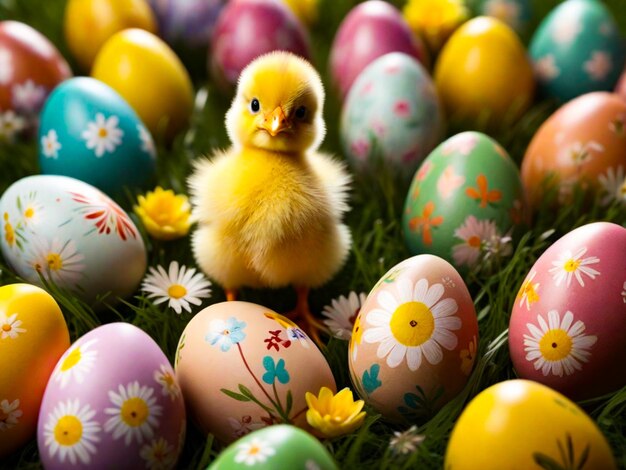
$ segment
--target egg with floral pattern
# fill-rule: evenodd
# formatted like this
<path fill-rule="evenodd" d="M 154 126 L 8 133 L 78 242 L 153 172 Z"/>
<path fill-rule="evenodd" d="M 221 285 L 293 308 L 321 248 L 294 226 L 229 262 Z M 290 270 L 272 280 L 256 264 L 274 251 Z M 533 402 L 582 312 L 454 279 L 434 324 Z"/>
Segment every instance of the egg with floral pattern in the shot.
<path fill-rule="evenodd" d="M 164 353 L 150 336 L 138 328 L 127 323 L 111 323 L 99 327 L 80 337 L 57 362 L 47 385 L 40 410 L 37 433 L 39 454 L 44 467 L 50 470 L 73 468 L 154 468 L 173 469 L 184 444 L 186 425 L 184 401 L 173 369 Z"/>
<path fill-rule="evenodd" d="M 212 434 L 223 443 L 229 443 L 257 429 L 277 423 L 290 424 L 309 430 L 305 414 L 308 408 L 305 399 L 306 392 L 317 394 L 323 386 L 336 391 L 333 375 L 326 360 L 315 344 L 295 323 L 265 307 L 247 302 L 231 301 L 211 305 L 200 312 L 188 323 L 179 341 L 176 360 L 176 373 L 191 416 L 203 432 Z"/>
<path fill-rule="evenodd" d="M 535 208 L 541 207 L 551 198 L 550 202 L 562 205 L 571 203 L 577 191 L 583 191 L 591 195 L 600 194 L 600 206 L 607 206 L 618 201 L 626 203 L 626 102 L 614 93 L 600 92 L 593 92 L 581 96 L 570 101 L 562 106 L 546 120 L 532 138 L 524 156 L 521 167 L 521 177 L 530 201 Z"/>
<path fill-rule="evenodd" d="M 496 18 L 509 26 L 521 36 L 524 36 L 528 29 L 530 20 L 532 19 L 532 6 L 530 0 L 480 0 L 477 5 L 477 14 Z"/>
<path fill-rule="evenodd" d="M 277 50 L 289 51 L 308 60 L 311 56 L 308 33 L 290 9 L 283 3 L 279 1 L 255 0 L 239 0 L 228 3 L 221 12 L 214 29 L 211 41 L 211 51 L 209 59 L 209 68 L 215 80 L 225 88 L 234 87 L 241 72 L 250 62 L 259 56 Z"/>
<path fill-rule="evenodd" d="M 208 45 L 214 27 L 220 12 L 227 2 L 223 0 L 149 0 L 149 4 L 157 17 L 160 35 L 170 43 L 181 43 L 191 47 Z"/>
<path fill-rule="evenodd" d="M 377 159 L 410 177 L 424 157 L 434 148 L 443 132 L 443 121 L 436 90 L 428 73 L 418 61 L 406 54 L 396 52 L 383 55 L 371 63 L 361 72 L 351 88 L 343 107 L 341 122 L 341 136 L 345 154 L 355 166 L 361 168 L 374 167 Z"/>
<path fill-rule="evenodd" d="M 30 440 L 35 435 L 40 406 L 46 385 L 57 361 L 70 345 L 68 329 L 61 310 L 54 299 L 41 288 L 27 284 L 12 284 L 0 287 L 0 355 L 2 362 L 0 369 L 0 459 L 7 456 Z"/>
<path fill-rule="evenodd" d="M 472 371 L 478 349 L 478 325 L 473 302 L 465 283 L 453 266 L 441 258 L 431 255 L 419 255 L 405 260 L 392 268 L 382 277 L 370 292 L 355 321 L 349 347 L 349 364 L 352 381 L 360 397 L 388 420 L 407 423 L 421 423 L 429 418 L 463 389 Z"/>
<path fill-rule="evenodd" d="M 0 246 L 4 258 L 19 276 L 31 283 L 42 284 L 41 278 L 71 292 L 96 308 L 100 304 L 99 297 L 109 294 L 104 301 L 110 304 L 133 293 L 139 284 L 145 271 L 147 262 L 144 243 L 136 227 L 125 211 L 101 191 L 88 184 L 70 177 L 51 175 L 36 175 L 23 178 L 14 183 L 5 191 L 0 199 L 0 212 L 2 224 L 2 236 Z"/>
<path fill-rule="evenodd" d="M 0 26 L 0 140 L 12 141 L 18 134 L 36 130 L 40 110 L 47 96 L 56 85 L 72 76 L 69 66 L 56 48 L 45 36 L 26 24 L 15 21 L 1 21 Z"/>
<path fill-rule="evenodd" d="M 626 49 L 616 21 L 606 6 L 601 2 L 594 0 L 567 0 L 554 8 L 544 19 L 534 34 L 529 48 L 540 90 L 545 96 L 552 97 L 564 102 L 583 94 L 595 91 L 608 91 L 613 89 L 623 68 L 626 57 Z"/>
<path fill-rule="evenodd" d="M 494 260 L 512 253 L 511 238 L 516 227 L 522 225 L 526 219 L 525 201 L 518 169 L 507 153 L 496 141 L 479 132 L 463 132 L 450 138 L 438 146 L 424 161 L 415 174 L 406 199 L 402 223 L 405 241 L 412 254 L 432 253 L 453 263 L 456 268 L 466 272 L 479 266 L 486 267 L 485 261 L 489 258 Z"/>
<path fill-rule="evenodd" d="M 509 328 L 509 344 L 512 361 L 519 376 L 545 384 L 575 400 L 581 400 L 602 395 L 626 385 L 623 361 L 626 354 L 626 265 L 623 260 L 626 249 L 626 228 L 607 222 L 596 222 L 574 229 L 552 244 L 535 263 L 521 285 L 512 311 Z"/>
<path fill-rule="evenodd" d="M 88 77 L 69 79 L 57 87 L 49 97 L 42 112 L 39 133 L 39 160 L 42 173 L 69 176 L 91 184 L 112 196 L 122 196 L 126 189 L 145 188 L 155 174 L 155 146 L 151 135 L 133 110 L 119 94 L 106 84 Z"/>

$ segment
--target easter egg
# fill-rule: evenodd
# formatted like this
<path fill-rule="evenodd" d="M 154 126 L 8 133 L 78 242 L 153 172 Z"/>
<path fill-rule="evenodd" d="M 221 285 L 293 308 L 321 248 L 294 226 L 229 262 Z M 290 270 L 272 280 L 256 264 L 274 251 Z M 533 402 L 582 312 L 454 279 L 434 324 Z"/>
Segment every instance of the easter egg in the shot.
<path fill-rule="evenodd" d="M 114 34 L 102 47 L 95 60 L 91 75 L 112 87 L 130 104 L 154 136 L 164 135 L 170 139 L 186 126 L 193 107 L 193 90 L 190 78 L 182 63 L 175 54 L 161 39 L 146 31 L 138 29 L 127 29 Z"/>
<path fill-rule="evenodd" d="M 549 247 L 534 264 L 521 286 L 512 311 L 509 328 L 509 343 L 512 361 L 519 376 L 545 384 L 576 400 L 598 396 L 626 385 L 623 360 L 626 355 L 626 266 L 623 261 L 626 250 L 626 228 L 607 222 L 598 222 L 582 226 L 568 233 Z"/>
<path fill-rule="evenodd" d="M 354 7 L 342 22 L 332 44 L 330 54 L 330 74 L 342 97 L 346 96 L 351 86 L 363 69 L 375 59 L 390 52 L 402 52 L 411 56 L 422 63 L 426 62 L 426 52 L 421 40 L 413 34 L 399 11 L 393 6 L 386 2 L 379 0 L 369 0 Z"/>
<path fill-rule="evenodd" d="M 517 379 L 498 383 L 481 392 L 467 406 L 454 426 L 446 451 L 444 467 L 456 470 L 473 470 L 479 468 L 483 470 L 546 468 L 554 469 L 569 468 L 581 468 L 610 470 L 617 468 L 608 442 L 591 418 L 577 405 L 559 393 L 543 385 L 530 381 Z"/>
<path fill-rule="evenodd" d="M 428 74 L 418 61 L 403 53 L 389 53 L 376 59 L 363 70 L 354 83 L 343 106 L 341 121 L 341 133 L 344 152 L 352 163 L 360 167 L 366 167 L 373 157 L 380 157 L 384 162 L 410 176 L 424 158 L 438 142 L 443 130 L 443 123 L 436 90 Z"/>
<path fill-rule="evenodd" d="M 480 0 L 477 6 L 477 14 L 496 18 L 506 24 L 520 35 L 524 35 L 528 29 L 530 20 L 532 19 L 532 6 L 530 0 Z"/>
<path fill-rule="evenodd" d="M 583 94 L 595 91 L 610 91 L 615 86 L 626 60 L 626 51 L 621 34 L 615 20 L 603 3 L 595 0 L 567 0 L 556 7 L 544 19 L 534 34 L 529 49 L 538 81 L 540 91 L 545 95 L 564 102 Z"/>
<path fill-rule="evenodd" d="M 525 201 L 518 169 L 505 150 L 494 140 L 479 132 L 464 132 L 450 138 L 438 146 L 424 161 L 416 173 L 406 198 L 402 226 L 405 240 L 411 254 L 432 253 L 453 263 L 456 268 L 466 271 L 481 265 L 488 250 L 507 250 L 507 246 L 499 246 L 503 236 L 510 235 L 514 227 L 526 221 Z M 494 251 L 492 255 L 503 255 L 507 253 Z"/>
<path fill-rule="evenodd" d="M 169 43 L 183 43 L 190 46 L 206 46 L 209 42 L 214 27 L 220 12 L 227 0 L 148 0 L 154 12 L 158 21 L 160 35 Z"/>
<path fill-rule="evenodd" d="M 260 429 L 250 433 L 241 438 L 221 452 L 216 460 L 209 466 L 207 470 L 236 470 L 242 468 L 242 465 L 254 465 L 255 469 L 271 470 L 278 469 L 304 469 L 337 470 L 337 466 L 329 452 L 316 438 L 295 426 L 283 424 Z"/>
<path fill-rule="evenodd" d="M 0 140 L 11 140 L 22 131 L 30 131 L 36 128 L 39 112 L 47 96 L 56 85 L 72 75 L 68 64 L 49 40 L 40 33 L 26 24 L 15 21 L 1 21 L 0 26 Z"/>
<path fill-rule="evenodd" d="M 603 196 L 600 204 L 607 205 L 616 200 L 622 200 L 624 196 L 622 187 L 624 182 L 626 167 L 626 101 L 615 94 L 604 92 L 594 92 L 578 97 L 563 105 L 544 122 L 532 139 L 524 156 L 521 167 L 521 175 L 524 186 L 531 203 L 537 208 L 544 204 L 547 196 L 555 188 L 558 192 L 557 203 L 564 204 L 570 202 L 576 187 L 591 193 L 600 192 Z"/>
<path fill-rule="evenodd" d="M 501 127 L 513 122 L 524 113 L 532 101 L 535 86 L 532 67 L 521 41 L 511 28 L 497 19 L 483 16 L 472 19 L 455 31 L 443 48 L 436 64 L 434 76 L 436 86 L 448 117 L 459 122 L 467 122 L 479 127 Z"/>
<path fill-rule="evenodd" d="M 85 76 L 68 80 L 57 87 L 49 97 L 42 112 L 39 130 L 39 160 L 42 173 L 70 176 L 91 184 L 111 195 L 122 195 L 125 188 L 143 188 L 155 172 L 155 150 L 152 138 L 131 107 L 109 86 L 97 80 Z"/>
<path fill-rule="evenodd" d="M 139 28 L 156 33 L 156 24 L 154 16 L 145 0 L 69 0 L 65 6 L 64 29 L 66 42 L 71 52 L 83 69 L 89 70 L 98 52 L 107 39 L 117 32 L 129 28 Z"/>
<path fill-rule="evenodd" d="M 349 365 L 352 382 L 362 399 L 389 420 L 397 422 L 419 423 L 426 420 L 463 389 L 473 368 L 477 350 L 478 326 L 473 301 L 464 282 L 456 270 L 447 261 L 432 255 L 419 255 L 403 261 L 389 270 L 371 290 L 355 321 L 349 348 Z"/>
<path fill-rule="evenodd" d="M 173 370 L 166 356 L 152 338 L 135 326 L 125 323 L 111 323 L 92 330 L 77 340 L 58 361 L 47 385 L 39 414 L 37 437 L 40 458 L 45 468 L 51 470 L 63 470 L 69 468 L 174 468 L 184 443 L 186 427 L 184 401 Z"/>
<path fill-rule="evenodd" d="M 209 68 L 215 80 L 226 88 L 234 86 L 241 72 L 252 60 L 266 53 L 278 50 L 288 51 L 307 59 L 311 58 L 308 33 L 288 7 L 279 1 L 255 0 L 238 0 L 227 4 L 220 14 L 212 36 Z"/>
<path fill-rule="evenodd" d="M 205 433 L 211 433 L 222 442 L 229 443 L 247 433 L 271 424 L 283 423 L 308 428 L 305 413 L 308 408 L 305 399 L 306 391 L 317 394 L 323 386 L 336 390 L 334 378 L 327 362 L 312 340 L 292 321 L 262 306 L 245 302 L 231 301 L 212 305 L 199 312 L 188 324 L 179 341 L 176 362 L 176 373 L 191 416 Z"/>
<path fill-rule="evenodd" d="M 626 100 L 626 67 L 624 67 L 624 70 L 621 75 L 619 79 L 615 88 L 615 93 L 616 93 Z"/>
<path fill-rule="evenodd" d="M 88 303 L 96 305 L 98 296 L 111 293 L 106 299 L 107 303 L 115 302 L 116 297 L 125 297 L 133 293 L 143 277 L 147 263 L 144 243 L 132 220 L 113 200 L 91 185 L 69 177 L 52 175 L 36 175 L 19 179 L 5 191 L 0 199 L 0 212 L 3 226 L 0 247 L 5 259 L 19 276 L 35 284 L 41 284 L 40 276 L 62 288 L 68 289 Z"/>
<path fill-rule="evenodd" d="M 49 294 L 40 288 L 27 284 L 12 284 L 0 287 L 0 356 L 2 363 L 0 370 L 0 459 L 7 456 L 31 439 L 36 432 L 38 413 L 46 385 L 57 361 L 70 345 L 68 329 L 59 306 Z"/>

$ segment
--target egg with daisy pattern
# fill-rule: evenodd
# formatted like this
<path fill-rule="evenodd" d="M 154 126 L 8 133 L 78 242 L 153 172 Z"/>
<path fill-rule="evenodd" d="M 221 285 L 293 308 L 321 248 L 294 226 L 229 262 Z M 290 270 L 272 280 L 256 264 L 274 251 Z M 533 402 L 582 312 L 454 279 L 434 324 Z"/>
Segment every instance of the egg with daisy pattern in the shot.
<path fill-rule="evenodd" d="M 509 347 L 512 360 L 519 377 L 540 382 L 578 401 L 609 393 L 626 385 L 623 360 L 626 355 L 626 266 L 624 259 L 626 248 L 626 228 L 609 222 L 596 222 L 574 229 L 552 244 L 535 263 L 524 279 L 519 289 L 511 315 L 509 329 Z"/>
<path fill-rule="evenodd" d="M 155 174 L 155 146 L 151 135 L 135 112 L 119 94 L 106 84 L 89 77 L 78 77 L 66 81 L 57 87 L 49 97 L 42 111 L 39 132 L 39 160 L 42 173 L 68 176 L 79 179 L 95 186 L 111 196 L 122 196 L 125 189 L 145 188 Z"/>
<path fill-rule="evenodd" d="M 441 258 L 431 255 L 420 255 L 407 259 L 391 268 L 371 290 L 355 321 L 349 346 L 348 358 L 352 382 L 361 398 L 389 421 L 417 424 L 426 421 L 463 389 L 472 371 L 478 350 L 478 325 L 473 302 L 465 283 L 453 266 Z"/>
<path fill-rule="evenodd" d="M 150 336 L 135 326 L 125 323 L 111 323 L 92 330 L 77 340 L 58 361 L 47 385 L 39 416 L 37 437 L 40 457 L 45 468 L 51 470 L 73 468 L 174 468 L 184 444 L 186 425 L 184 401 L 172 367 L 164 353 Z"/>

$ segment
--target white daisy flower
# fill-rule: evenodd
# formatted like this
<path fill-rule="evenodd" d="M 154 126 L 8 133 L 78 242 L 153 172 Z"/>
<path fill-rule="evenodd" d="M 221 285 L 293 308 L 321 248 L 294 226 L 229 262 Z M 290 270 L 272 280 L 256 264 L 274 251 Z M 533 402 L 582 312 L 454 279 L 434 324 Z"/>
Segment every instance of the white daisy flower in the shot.
<path fill-rule="evenodd" d="M 168 272 L 160 265 L 156 268 L 150 267 L 149 273 L 144 280 L 142 284 L 142 290 L 147 293 L 149 298 L 155 298 L 154 303 L 159 304 L 169 300 L 169 307 L 173 308 L 179 315 L 183 309 L 191 313 L 190 304 L 197 305 L 201 305 L 201 299 L 210 297 L 211 290 L 210 289 L 211 283 L 206 279 L 202 273 L 196 273 L 196 268 L 189 268 L 185 266 L 179 267 L 178 261 L 172 261 L 169 266 Z"/>
<path fill-rule="evenodd" d="M 535 73 L 539 79 L 545 82 L 552 80 L 560 75 L 560 70 L 557 65 L 553 54 L 547 54 L 546 56 L 542 57 L 534 62 L 534 67 Z"/>
<path fill-rule="evenodd" d="M 418 434 L 418 429 L 416 425 L 412 425 L 410 428 L 403 432 L 395 431 L 394 436 L 390 439 L 389 444 L 390 449 L 396 454 L 403 455 L 407 455 L 416 452 L 418 448 L 424 440 L 426 436 Z"/>
<path fill-rule="evenodd" d="M 613 65 L 612 64 L 610 55 L 606 52 L 600 51 L 593 51 L 591 58 L 583 64 L 583 68 L 588 74 L 591 79 L 597 81 L 603 81 L 612 69 Z"/>
<path fill-rule="evenodd" d="M 499 235 L 494 221 L 488 220 L 479 220 L 472 216 L 468 216 L 460 227 L 455 230 L 455 237 L 462 239 L 464 243 L 458 244 L 453 247 L 453 258 L 456 265 L 465 265 L 471 267 L 475 266 L 479 260 L 483 249 L 484 243 Z"/>
<path fill-rule="evenodd" d="M 0 85 L 4 85 L 8 84 L 13 76 L 14 71 L 13 68 L 13 64 L 12 55 L 10 51 L 3 47 L 0 47 Z"/>
<path fill-rule="evenodd" d="M 157 440 L 152 440 L 149 444 L 145 444 L 140 451 L 140 456 L 145 462 L 145 467 L 154 470 L 167 470 L 173 468 L 175 463 L 176 457 L 174 451 L 174 447 L 167 442 L 162 436 Z"/>
<path fill-rule="evenodd" d="M 342 295 L 337 299 L 333 299 L 330 306 L 326 305 L 321 313 L 328 318 L 323 321 L 334 337 L 344 340 L 349 340 L 352 334 L 354 322 L 367 298 L 367 293 L 361 293 L 357 295 L 355 292 L 350 292 L 347 298 Z"/>
<path fill-rule="evenodd" d="M 60 402 L 48 416 L 44 429 L 45 446 L 51 458 L 58 454 L 58 459 L 62 464 L 67 460 L 73 465 L 80 463 L 87 465 L 91 462 L 91 456 L 96 454 L 97 449 L 96 445 L 100 440 L 99 434 L 101 430 L 100 424 L 92 419 L 96 413 L 88 404 L 81 406 L 80 401 L 77 399 Z"/>
<path fill-rule="evenodd" d="M 590 355 L 589 349 L 597 342 L 597 337 L 593 335 L 584 335 L 585 326 L 583 322 L 579 320 L 573 323 L 574 319 L 573 313 L 567 310 L 561 322 L 559 312 L 551 309 L 548 313 L 548 323 L 538 314 L 537 319 L 540 328 L 530 322 L 526 325 L 531 335 L 524 333 L 524 343 L 527 361 L 534 362 L 535 371 L 540 369 L 545 377 L 549 374 L 560 376 L 573 374 L 577 370 L 582 370 L 582 362 L 588 362 Z"/>
<path fill-rule="evenodd" d="M 452 331 L 461 329 L 461 319 L 454 315 L 459 307 L 453 298 L 442 298 L 445 289 L 442 284 L 436 283 L 429 287 L 427 279 L 421 279 L 414 285 L 406 279 L 400 279 L 397 283 L 397 298 L 387 291 L 381 291 L 376 298 L 382 308 L 371 309 L 366 318 L 366 322 L 373 327 L 364 331 L 363 340 L 369 343 L 378 343 L 377 356 L 382 359 L 386 356 L 389 367 L 395 368 L 403 362 L 405 357 L 410 370 L 414 371 L 419 369 L 423 355 L 430 364 L 438 364 L 443 358 L 442 347 L 452 351 L 457 345 L 458 339 Z"/>
<path fill-rule="evenodd" d="M 253 438 L 247 442 L 237 445 L 237 453 L 234 459 L 235 463 L 243 464 L 247 466 L 252 466 L 258 463 L 264 463 L 268 458 L 276 453 L 275 449 L 266 442 L 257 438 Z"/>
<path fill-rule="evenodd" d="M 58 136 L 56 130 L 50 129 L 46 135 L 41 137 L 41 143 L 43 155 L 48 158 L 58 159 L 58 152 L 62 147 L 58 140 Z"/>
<path fill-rule="evenodd" d="M 626 174 L 623 166 L 619 165 L 617 168 L 613 167 L 608 168 L 606 173 L 599 176 L 598 180 L 605 194 L 600 203 L 604 206 L 608 205 L 615 201 L 619 201 L 624 204 L 626 204 Z"/>
<path fill-rule="evenodd" d="M 6 399 L 0 400 L 0 432 L 8 430 L 14 427 L 19 423 L 19 419 L 23 414 L 22 410 L 19 408 L 20 404 L 20 400 L 16 399 L 10 402 Z"/>
<path fill-rule="evenodd" d="M 530 310 L 531 305 L 535 303 L 541 299 L 538 292 L 540 286 L 539 282 L 533 284 L 532 280 L 533 281 L 537 273 L 534 269 L 530 274 L 528 278 L 524 281 L 517 295 L 517 299 L 520 300 L 519 304 L 520 308 L 525 302 L 527 310 Z"/>
<path fill-rule="evenodd" d="M 77 344 L 66 351 L 62 357 L 52 375 L 53 380 L 60 384 L 60 388 L 64 389 L 71 380 L 77 384 L 83 384 L 85 377 L 92 371 L 99 352 L 91 347 L 99 340 L 95 339 L 91 339 L 81 344 Z"/>
<path fill-rule="evenodd" d="M 86 142 L 87 149 L 94 149 L 96 158 L 102 157 L 107 152 L 111 153 L 122 143 L 123 131 L 118 126 L 119 120 L 117 116 L 111 116 L 106 119 L 102 113 L 97 113 L 95 121 L 88 122 L 87 129 L 82 132 L 81 136 Z"/>
<path fill-rule="evenodd" d="M 145 152 L 154 157 L 156 154 L 155 145 L 152 136 L 148 130 L 142 125 L 138 123 L 137 127 L 139 134 L 139 138 L 141 142 L 141 149 Z"/>
<path fill-rule="evenodd" d="M 12 102 L 15 109 L 25 113 L 35 113 L 40 109 L 44 102 L 47 94 L 45 86 L 37 85 L 30 79 L 20 84 L 15 84 L 12 88 Z"/>
<path fill-rule="evenodd" d="M 584 247 L 573 253 L 569 250 L 564 251 L 558 260 L 552 262 L 553 267 L 548 270 L 552 274 L 555 281 L 555 285 L 558 286 L 565 280 L 566 287 L 570 286 L 573 277 L 575 277 L 581 287 L 585 286 L 583 274 L 587 276 L 593 280 L 600 272 L 588 266 L 599 263 L 600 259 L 594 256 L 583 258 L 583 255 L 587 252 L 587 248 Z"/>
<path fill-rule="evenodd" d="M 17 319 L 17 313 L 7 317 L 6 313 L 0 311 L 0 340 L 7 339 L 5 338 L 15 339 L 21 334 L 25 333 L 27 330 L 21 327 L 22 321 Z"/>
<path fill-rule="evenodd" d="M 20 200 L 18 207 L 20 209 L 22 217 L 22 222 L 27 226 L 33 226 L 38 224 L 41 220 L 44 209 L 43 204 L 38 200 L 36 191 L 33 191 L 28 194 L 24 200 Z"/>
<path fill-rule="evenodd" d="M 173 402 L 180 394 L 180 388 L 178 384 L 174 375 L 173 371 L 169 365 L 161 364 L 160 369 L 154 372 L 154 377 L 155 381 L 159 383 L 162 387 L 161 393 L 165 396 L 169 396 Z"/>
<path fill-rule="evenodd" d="M 77 251 L 75 242 L 72 240 L 62 241 L 56 237 L 50 242 L 46 237 L 36 237 L 30 250 L 29 257 L 29 264 L 33 269 L 33 279 L 38 279 L 37 273 L 41 273 L 44 277 L 57 283 L 66 283 L 71 284 L 80 279 L 85 266 L 80 262 L 84 260 L 84 256 Z"/>
<path fill-rule="evenodd" d="M 594 153 L 601 153 L 605 150 L 603 145 L 595 141 L 590 141 L 583 143 L 579 141 L 575 141 L 570 147 L 565 150 L 576 165 L 580 166 L 592 160 L 594 156 Z"/>
<path fill-rule="evenodd" d="M 26 122 L 24 118 L 18 115 L 14 111 L 10 110 L 4 112 L 0 111 L 0 140 L 13 141 L 16 134 L 23 130 L 26 126 Z"/>
<path fill-rule="evenodd" d="M 115 407 L 105 409 L 105 414 L 113 416 L 104 424 L 104 431 L 112 433 L 113 440 L 124 437 L 124 441 L 127 446 L 131 444 L 134 439 L 140 444 L 154 436 L 154 430 L 159 424 L 158 418 L 162 413 L 162 407 L 156 404 L 157 399 L 154 395 L 154 389 L 146 386 L 141 386 L 137 380 L 125 386 L 119 385 L 118 392 L 108 391 L 109 398 Z"/>

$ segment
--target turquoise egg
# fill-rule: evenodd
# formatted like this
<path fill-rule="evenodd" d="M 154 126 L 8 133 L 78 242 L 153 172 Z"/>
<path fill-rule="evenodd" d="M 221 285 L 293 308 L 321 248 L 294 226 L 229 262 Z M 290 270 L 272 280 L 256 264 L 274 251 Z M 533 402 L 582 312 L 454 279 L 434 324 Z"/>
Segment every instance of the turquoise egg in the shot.
<path fill-rule="evenodd" d="M 428 73 L 418 61 L 404 53 L 394 52 L 382 56 L 371 63 L 360 73 L 351 88 L 343 107 L 341 122 L 341 135 L 344 151 L 350 162 L 358 169 L 369 168 L 377 158 L 381 158 L 385 165 L 398 169 L 410 176 L 425 157 L 438 143 L 442 133 L 443 123 L 442 114 L 436 90 L 431 78 Z"/>
<path fill-rule="evenodd" d="M 619 77 L 626 59 L 626 53 L 623 41 L 614 18 L 607 8 L 598 0 L 568 0 L 551 11 L 542 22 L 533 37 L 530 46 L 530 53 L 541 92 L 546 96 L 555 98 L 564 102 L 583 94 L 595 91 L 612 91 Z"/>
<path fill-rule="evenodd" d="M 66 81 L 54 89 L 45 104 L 41 116 L 39 135 L 39 160 L 42 173 L 69 176 L 86 182 L 102 190 L 110 196 L 117 196 L 123 193 L 124 188 L 146 188 L 155 173 L 155 146 L 151 135 L 137 115 L 122 97 L 108 85 L 92 78 L 78 77 Z"/>
<path fill-rule="evenodd" d="M 476 11 L 478 16 L 482 15 L 496 18 L 504 22 L 522 36 L 524 36 L 528 29 L 529 23 L 532 17 L 532 6 L 530 0 L 480 0 L 477 6 Z"/>

